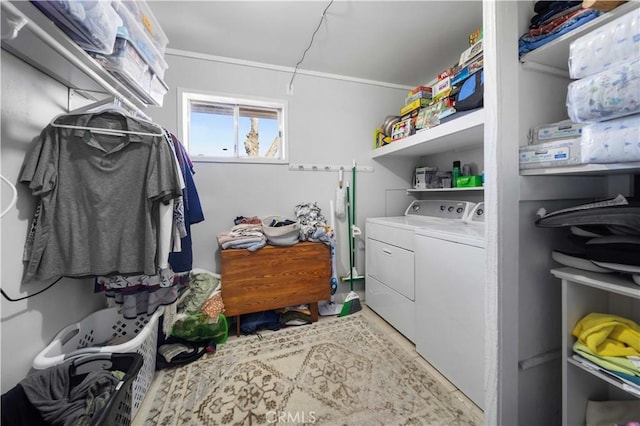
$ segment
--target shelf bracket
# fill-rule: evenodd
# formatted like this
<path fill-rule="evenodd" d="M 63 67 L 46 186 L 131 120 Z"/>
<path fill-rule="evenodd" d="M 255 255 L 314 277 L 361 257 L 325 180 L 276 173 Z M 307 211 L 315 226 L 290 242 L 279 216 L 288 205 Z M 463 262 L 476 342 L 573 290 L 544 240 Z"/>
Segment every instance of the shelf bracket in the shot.
<path fill-rule="evenodd" d="M 570 78 L 568 70 L 562 69 L 531 61 L 522 62 L 522 67 L 528 70 L 541 72 L 564 78 Z"/>
<path fill-rule="evenodd" d="M 8 7 L 3 7 L 4 12 L 2 20 L 3 31 L 1 35 L 1 40 L 11 40 L 15 39 L 20 31 L 28 22 L 28 21 L 25 17 L 18 14 L 13 13 Z M 5 33 L 4 29 L 5 24 L 8 28 Z M 4 6 L 4 2 L 1 3 Z"/>

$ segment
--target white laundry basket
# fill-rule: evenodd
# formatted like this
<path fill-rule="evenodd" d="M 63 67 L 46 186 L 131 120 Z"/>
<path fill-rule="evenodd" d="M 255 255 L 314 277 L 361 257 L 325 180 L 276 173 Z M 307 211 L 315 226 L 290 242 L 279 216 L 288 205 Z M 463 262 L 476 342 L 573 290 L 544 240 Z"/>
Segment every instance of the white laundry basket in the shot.
<path fill-rule="evenodd" d="M 39 370 L 60 364 L 67 360 L 94 353 L 116 353 L 137 352 L 143 356 L 143 364 L 132 386 L 131 419 L 134 418 L 154 377 L 156 361 L 157 338 L 159 319 L 163 312 L 162 306 L 153 315 L 140 315 L 134 319 L 125 319 L 119 311 L 118 306 L 94 312 L 79 322 L 68 326 L 59 332 L 53 340 L 33 361 L 33 368 Z M 122 344 L 107 346 L 97 346 L 108 342 L 115 337 L 136 336 Z"/>

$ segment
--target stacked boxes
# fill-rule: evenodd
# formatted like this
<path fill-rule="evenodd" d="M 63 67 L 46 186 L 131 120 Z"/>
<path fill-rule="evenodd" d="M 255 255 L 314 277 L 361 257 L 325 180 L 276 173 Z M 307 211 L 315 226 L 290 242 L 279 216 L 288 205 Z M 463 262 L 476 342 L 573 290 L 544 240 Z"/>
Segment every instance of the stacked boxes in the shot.
<path fill-rule="evenodd" d="M 79 1 L 61 0 L 59 1 L 34 1 L 35 6 L 51 19 L 81 47 L 85 50 L 116 78 L 145 102 L 150 104 L 161 105 L 168 88 L 162 80 L 168 64 L 163 60 L 168 40 L 145 1 Z"/>
<path fill-rule="evenodd" d="M 432 88 L 430 87 L 421 85 L 416 87 L 410 91 L 405 99 L 405 104 L 400 110 L 400 120 L 394 127 L 391 137 L 392 141 L 398 139 L 414 134 L 416 130 L 416 123 L 420 109 L 431 103 Z"/>
<path fill-rule="evenodd" d="M 112 54 L 97 54 L 93 56 L 121 82 L 147 103 L 155 105 L 162 105 L 164 95 L 169 90 L 163 80 L 165 72 L 168 66 L 164 59 L 168 39 L 156 21 L 145 1 L 122 1 L 113 3 L 115 9 L 122 21 L 122 25 L 117 29 L 115 46 Z"/>
<path fill-rule="evenodd" d="M 420 85 L 410 90 L 405 99 L 404 105 L 399 112 L 399 122 L 393 126 L 393 131 L 385 133 L 384 129 L 376 129 L 374 136 L 374 147 L 380 147 L 392 141 L 412 135 L 419 131 L 431 128 L 440 124 L 441 120 L 456 113 L 455 104 L 455 96 L 457 92 L 457 85 L 461 83 L 466 79 L 483 68 L 483 56 L 482 29 L 478 29 L 469 35 L 469 48 L 462 52 L 459 63 L 452 67 L 440 73 L 434 81 L 428 85 Z"/>
<path fill-rule="evenodd" d="M 58 1 L 36 1 L 32 3 L 47 16 L 75 42 L 86 51 L 107 54 L 112 54 L 117 30 L 123 23 L 110 2 L 82 2 L 66 0 Z"/>

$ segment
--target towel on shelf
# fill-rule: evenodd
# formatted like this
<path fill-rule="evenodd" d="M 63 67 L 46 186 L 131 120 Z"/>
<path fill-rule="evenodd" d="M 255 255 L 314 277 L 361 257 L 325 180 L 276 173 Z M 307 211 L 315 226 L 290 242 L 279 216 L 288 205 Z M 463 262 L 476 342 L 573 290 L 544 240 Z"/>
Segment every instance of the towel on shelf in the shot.
<path fill-rule="evenodd" d="M 607 370 L 613 372 L 617 372 L 640 378 L 640 368 L 636 363 L 638 362 L 623 356 L 600 356 L 595 354 L 586 346 L 578 341 L 576 341 L 573 346 L 573 352 Z"/>
<path fill-rule="evenodd" d="M 595 354 L 602 356 L 640 356 L 640 326 L 633 321 L 616 315 L 597 313 L 589 313 L 577 323 L 572 332 L 572 334 L 576 337 Z"/>

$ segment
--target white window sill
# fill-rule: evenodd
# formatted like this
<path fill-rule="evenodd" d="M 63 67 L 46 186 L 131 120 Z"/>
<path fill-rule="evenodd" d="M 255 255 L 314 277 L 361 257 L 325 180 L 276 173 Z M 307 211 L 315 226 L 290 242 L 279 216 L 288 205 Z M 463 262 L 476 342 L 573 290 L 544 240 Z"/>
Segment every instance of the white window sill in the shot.
<path fill-rule="evenodd" d="M 193 163 L 227 163 L 250 164 L 271 164 L 288 165 L 290 161 L 283 159 L 255 158 L 228 158 L 218 157 L 196 156 L 191 156 L 190 158 Z"/>

